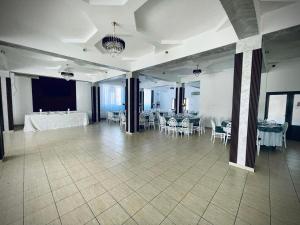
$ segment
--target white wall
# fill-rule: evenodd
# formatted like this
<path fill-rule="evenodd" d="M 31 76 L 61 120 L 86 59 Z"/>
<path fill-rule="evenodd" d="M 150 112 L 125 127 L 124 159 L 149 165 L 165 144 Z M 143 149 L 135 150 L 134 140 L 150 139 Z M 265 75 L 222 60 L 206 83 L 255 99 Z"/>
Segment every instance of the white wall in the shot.
<path fill-rule="evenodd" d="M 15 76 L 15 85 L 12 86 L 12 91 L 13 107 L 13 111 L 14 125 L 19 125 L 24 124 L 24 118 L 25 114 L 33 113 L 32 95 L 31 78 Z"/>
<path fill-rule="evenodd" d="M 20 125 L 24 124 L 24 120 L 25 114 L 29 114 L 33 112 L 32 93 L 31 78 L 25 77 L 15 76 L 15 85 L 12 86 L 13 109 L 14 125 Z M 92 113 L 91 106 L 91 83 L 87 82 L 80 81 L 76 81 L 76 91 L 77 111 L 86 112 L 89 114 L 90 118 Z"/>
<path fill-rule="evenodd" d="M 222 72 L 211 74 L 203 75 L 200 79 L 200 106 L 199 111 L 200 115 L 202 115 L 207 118 L 217 118 L 218 120 L 229 119 L 231 118 L 232 108 L 233 81 L 233 69 L 229 69 Z M 209 119 L 206 125 L 210 127 Z"/>
<path fill-rule="evenodd" d="M 285 61 L 278 64 L 267 73 L 262 74 L 261 84 L 258 119 L 259 118 L 263 119 L 265 110 L 266 92 L 273 92 L 296 91 L 300 91 L 300 59 L 295 59 L 293 60 Z"/>
<path fill-rule="evenodd" d="M 92 115 L 91 95 L 91 84 L 90 82 L 76 81 L 76 97 L 77 107 L 77 111 L 83 112 L 87 112 L 89 116 L 90 119 Z"/>

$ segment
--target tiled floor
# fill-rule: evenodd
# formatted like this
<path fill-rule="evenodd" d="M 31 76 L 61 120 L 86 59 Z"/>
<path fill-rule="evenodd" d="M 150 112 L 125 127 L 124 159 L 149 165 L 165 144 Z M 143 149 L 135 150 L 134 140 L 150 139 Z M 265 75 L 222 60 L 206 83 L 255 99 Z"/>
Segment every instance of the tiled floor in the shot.
<path fill-rule="evenodd" d="M 254 224 L 284 224 L 300 224 L 300 143 L 289 141 L 286 153 L 262 151 L 257 161 L 256 173 L 251 173 L 228 166 L 228 149 L 217 141 L 214 145 L 209 142 L 209 133 L 200 137 L 194 136 L 189 139 L 168 137 L 156 131 L 149 131 L 134 135 L 127 135 L 120 131 L 119 126 L 104 123 L 83 128 L 76 128 L 25 134 L 21 131 L 5 135 L 7 159 L 0 164 L 0 225 L 12 224 L 39 225 L 48 224 L 54 225 L 99 224 L 103 225 L 118 224 L 135 225 L 170 224 L 183 225 L 195 224 L 204 225 L 212 224 L 216 225 L 237 224 L 241 225 Z"/>

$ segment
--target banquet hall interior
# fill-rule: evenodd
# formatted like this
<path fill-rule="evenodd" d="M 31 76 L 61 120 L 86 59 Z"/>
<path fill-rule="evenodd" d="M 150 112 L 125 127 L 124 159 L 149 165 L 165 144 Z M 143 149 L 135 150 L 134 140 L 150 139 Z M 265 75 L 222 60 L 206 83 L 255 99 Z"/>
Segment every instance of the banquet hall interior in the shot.
<path fill-rule="evenodd" d="M 235 225 L 300 225 L 300 2 L 289 0 L 66 0 L 0 0 L 0 225 Z"/>

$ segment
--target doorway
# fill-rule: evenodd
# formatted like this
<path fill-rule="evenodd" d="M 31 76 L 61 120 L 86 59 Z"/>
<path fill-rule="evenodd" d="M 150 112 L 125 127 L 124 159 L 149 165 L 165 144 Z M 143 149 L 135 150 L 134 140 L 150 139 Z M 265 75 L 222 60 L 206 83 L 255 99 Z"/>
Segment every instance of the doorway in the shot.
<path fill-rule="evenodd" d="M 284 122 L 288 122 L 289 126 L 287 133 L 287 139 L 293 140 L 300 141 L 300 92 L 269 92 L 266 94 L 265 119 L 274 120 L 278 123 L 284 124 Z"/>

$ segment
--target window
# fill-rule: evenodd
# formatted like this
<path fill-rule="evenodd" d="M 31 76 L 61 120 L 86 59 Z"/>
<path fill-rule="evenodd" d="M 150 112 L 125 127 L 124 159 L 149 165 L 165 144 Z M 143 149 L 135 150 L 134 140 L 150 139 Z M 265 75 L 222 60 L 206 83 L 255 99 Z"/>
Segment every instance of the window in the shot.
<path fill-rule="evenodd" d="M 100 91 L 100 110 L 102 117 L 106 117 L 107 113 L 107 112 L 114 111 L 121 111 L 125 110 L 125 106 L 122 104 L 125 103 L 125 91 L 124 87 L 115 85 L 103 84 L 101 84 Z"/>
<path fill-rule="evenodd" d="M 144 111 L 147 111 L 151 110 L 151 89 L 144 89 Z"/>

